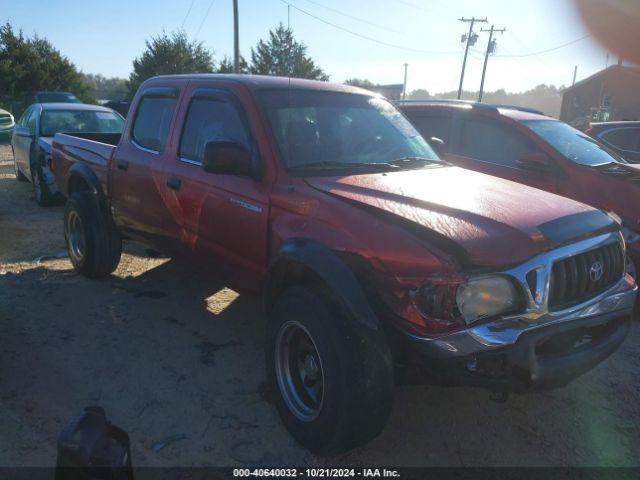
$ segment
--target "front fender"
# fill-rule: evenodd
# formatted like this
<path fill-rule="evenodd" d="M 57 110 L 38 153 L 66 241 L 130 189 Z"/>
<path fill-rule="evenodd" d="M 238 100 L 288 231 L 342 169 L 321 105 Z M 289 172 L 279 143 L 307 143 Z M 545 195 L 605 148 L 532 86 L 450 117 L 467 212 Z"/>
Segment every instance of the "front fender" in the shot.
<path fill-rule="evenodd" d="M 370 305 L 360 283 L 351 269 L 336 253 L 321 243 L 314 240 L 302 238 L 294 238 L 284 242 L 279 249 L 268 269 L 265 287 L 265 306 L 268 312 L 281 291 L 288 286 L 296 282 L 296 276 L 303 272 L 312 274 L 326 285 L 354 320 L 360 324 L 374 330 L 379 328 L 379 320 Z"/>

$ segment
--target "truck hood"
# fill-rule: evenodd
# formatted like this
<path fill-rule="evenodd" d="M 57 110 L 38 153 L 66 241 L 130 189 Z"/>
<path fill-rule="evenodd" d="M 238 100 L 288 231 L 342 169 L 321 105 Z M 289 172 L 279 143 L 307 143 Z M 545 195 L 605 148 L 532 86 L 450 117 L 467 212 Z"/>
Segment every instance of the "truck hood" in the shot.
<path fill-rule="evenodd" d="M 385 217 L 449 249 L 450 253 L 458 253 L 458 260 L 467 265 L 492 267 L 514 265 L 549 249 L 606 231 L 618 229 L 618 225 L 607 215 L 586 205 L 549 193 L 495 177 L 455 167 L 439 166 L 398 172 L 351 176 L 306 178 L 307 183 L 314 188 L 344 199 L 369 210 L 376 216 Z"/>

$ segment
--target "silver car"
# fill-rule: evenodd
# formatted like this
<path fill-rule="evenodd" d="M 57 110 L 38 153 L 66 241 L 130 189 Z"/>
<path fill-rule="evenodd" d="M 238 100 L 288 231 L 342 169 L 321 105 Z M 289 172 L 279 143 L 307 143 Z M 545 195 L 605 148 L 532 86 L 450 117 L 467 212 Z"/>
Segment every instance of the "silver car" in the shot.
<path fill-rule="evenodd" d="M 72 133 L 76 135 L 91 135 L 120 134 L 124 126 L 124 119 L 120 114 L 108 108 L 86 104 L 58 103 L 36 103 L 27 108 L 13 129 L 12 145 L 16 178 L 20 181 L 32 181 L 36 202 L 41 206 L 54 204 L 59 196 L 50 168 L 51 156 L 51 144 L 56 133 Z"/>

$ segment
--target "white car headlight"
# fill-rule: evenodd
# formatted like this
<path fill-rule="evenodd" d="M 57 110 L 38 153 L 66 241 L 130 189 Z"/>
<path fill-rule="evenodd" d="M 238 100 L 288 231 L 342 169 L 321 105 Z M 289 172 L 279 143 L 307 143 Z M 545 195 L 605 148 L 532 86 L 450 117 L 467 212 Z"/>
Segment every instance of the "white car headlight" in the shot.
<path fill-rule="evenodd" d="M 470 324 L 480 319 L 493 316 L 512 311 L 520 304 L 520 297 L 513 283 L 504 277 L 498 276 L 493 277 L 481 277 L 469 280 L 465 283 L 459 286 L 456 295 L 456 302 L 459 310 L 466 323 Z"/>

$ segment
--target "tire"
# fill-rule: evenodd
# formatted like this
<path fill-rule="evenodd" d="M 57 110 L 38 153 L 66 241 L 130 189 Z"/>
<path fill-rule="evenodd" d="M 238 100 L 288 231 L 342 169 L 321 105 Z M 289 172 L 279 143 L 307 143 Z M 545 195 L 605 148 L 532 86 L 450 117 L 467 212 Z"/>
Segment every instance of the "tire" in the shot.
<path fill-rule="evenodd" d="M 287 430 L 302 446 L 319 455 L 330 455 L 344 452 L 363 444 L 377 436 L 384 428 L 392 408 L 394 383 L 392 358 L 381 331 L 371 331 L 358 325 L 339 309 L 314 291 L 304 287 L 295 286 L 287 289 L 278 299 L 269 317 L 266 348 L 268 380 L 274 395 L 276 407 Z"/>
<path fill-rule="evenodd" d="M 39 206 L 47 206 L 54 205 L 58 199 L 57 195 L 51 193 L 47 184 L 43 179 L 42 166 L 31 164 L 32 184 L 34 195 L 36 202 Z"/>
<path fill-rule="evenodd" d="M 119 264 L 122 247 L 121 237 L 112 221 L 100 207 L 95 196 L 89 192 L 76 192 L 69 197 L 66 204 L 64 218 L 64 231 L 69 257 L 76 271 L 89 278 L 103 277 L 113 272 Z"/>
<path fill-rule="evenodd" d="M 14 170 L 15 176 L 17 181 L 22 182 L 27 182 L 28 178 L 19 170 L 15 157 L 15 152 L 13 152 L 13 158 Z"/>

